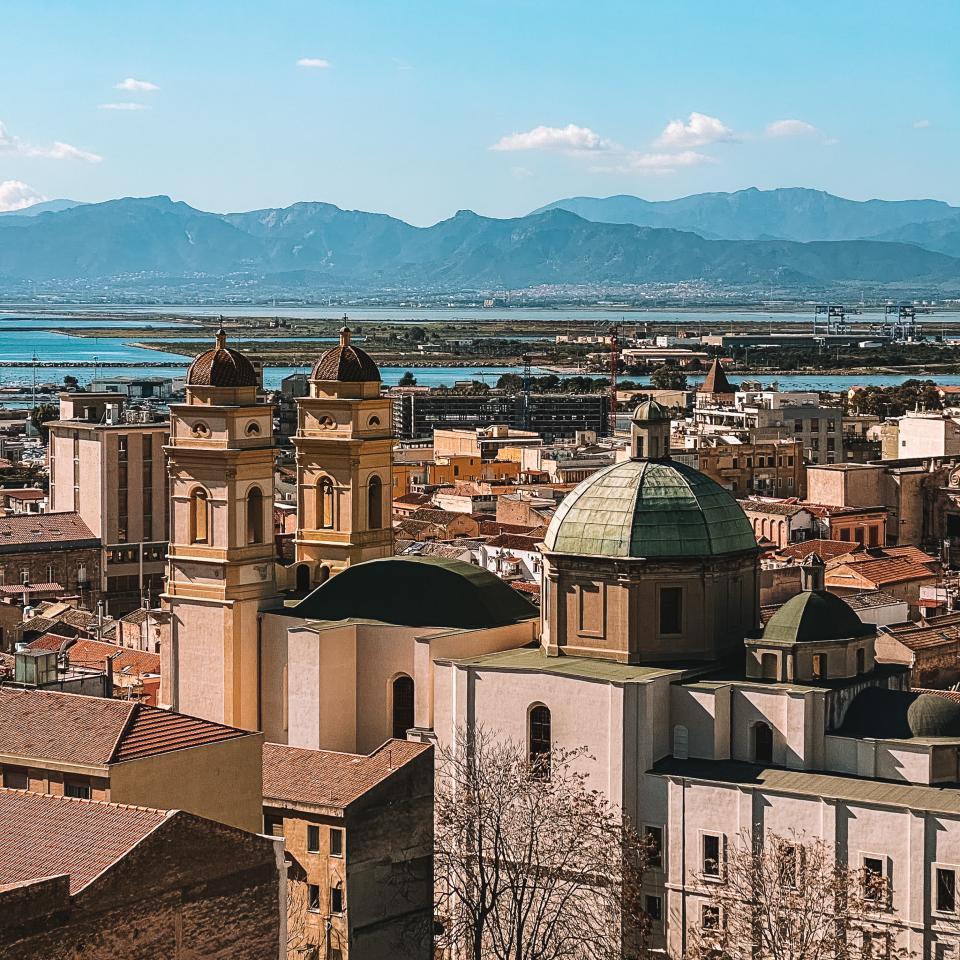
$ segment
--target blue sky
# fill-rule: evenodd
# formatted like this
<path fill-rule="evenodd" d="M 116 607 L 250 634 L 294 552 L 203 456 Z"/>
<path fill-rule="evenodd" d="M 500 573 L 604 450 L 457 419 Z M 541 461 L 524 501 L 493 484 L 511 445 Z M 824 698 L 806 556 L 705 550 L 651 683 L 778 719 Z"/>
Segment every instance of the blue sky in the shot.
<path fill-rule="evenodd" d="M 122 3 L 93 0 L 4 0 L 0 70 L 0 208 L 38 196 L 88 200 L 164 193 L 205 209 L 224 211 L 276 206 L 309 199 L 389 213 L 422 225 L 466 208 L 492 216 L 515 216 L 562 196 L 629 193 L 653 199 L 744 187 L 809 186 L 858 199 L 932 197 L 960 204 L 960 56 L 960 3 L 934 0 L 912 5 L 882 1 L 664 0 L 626 2 L 542 0 L 342 2 L 207 0 Z"/>

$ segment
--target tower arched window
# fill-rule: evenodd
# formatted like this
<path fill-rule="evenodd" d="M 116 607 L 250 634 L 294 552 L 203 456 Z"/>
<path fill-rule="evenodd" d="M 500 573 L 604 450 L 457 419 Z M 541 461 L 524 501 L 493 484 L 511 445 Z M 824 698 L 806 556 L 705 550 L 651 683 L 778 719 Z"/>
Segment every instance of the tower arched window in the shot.
<path fill-rule="evenodd" d="M 328 477 L 324 477 L 319 480 L 317 491 L 317 529 L 332 529 L 334 525 L 334 492 L 333 481 Z"/>
<path fill-rule="evenodd" d="M 407 731 L 414 726 L 414 682 L 412 678 L 406 675 L 400 675 L 393 681 L 392 690 L 392 736 L 397 739 L 406 739 Z"/>
<path fill-rule="evenodd" d="M 545 705 L 537 705 L 530 710 L 528 720 L 529 760 L 534 772 L 545 778 L 549 778 L 550 772 L 550 760 L 552 747 L 551 712 Z"/>
<path fill-rule="evenodd" d="M 382 483 L 379 477 L 375 475 L 370 477 L 368 485 L 368 528 L 372 530 L 379 529 L 383 526 L 382 493 Z"/>
<path fill-rule="evenodd" d="M 210 535 L 209 498 L 206 490 L 198 488 L 193 491 L 190 500 L 190 539 L 192 543 L 210 543 Z"/>
<path fill-rule="evenodd" d="M 770 765 L 773 761 L 773 732 L 770 726 L 764 722 L 757 722 L 753 728 L 753 761 L 759 764 Z"/>
<path fill-rule="evenodd" d="M 253 544 L 264 543 L 263 495 L 259 487 L 252 487 L 247 494 L 247 544 Z"/>

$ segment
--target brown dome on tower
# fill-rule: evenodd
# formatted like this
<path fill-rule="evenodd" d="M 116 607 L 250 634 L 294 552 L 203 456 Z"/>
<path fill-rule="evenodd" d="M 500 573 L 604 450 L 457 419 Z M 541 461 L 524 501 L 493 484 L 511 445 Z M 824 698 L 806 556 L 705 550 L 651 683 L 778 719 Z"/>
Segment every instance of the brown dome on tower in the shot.
<path fill-rule="evenodd" d="M 238 351 L 226 347 L 226 335 L 221 317 L 220 326 L 216 335 L 214 348 L 197 356 L 188 370 L 186 381 L 187 386 L 206 386 L 231 388 L 257 386 L 258 382 L 256 371 L 248 358 Z"/>
<path fill-rule="evenodd" d="M 321 356 L 314 366 L 311 375 L 312 380 L 348 382 L 360 383 L 365 382 L 381 382 L 381 374 L 375 361 L 363 350 L 351 344 L 351 332 L 345 325 L 340 331 L 340 342 Z"/>

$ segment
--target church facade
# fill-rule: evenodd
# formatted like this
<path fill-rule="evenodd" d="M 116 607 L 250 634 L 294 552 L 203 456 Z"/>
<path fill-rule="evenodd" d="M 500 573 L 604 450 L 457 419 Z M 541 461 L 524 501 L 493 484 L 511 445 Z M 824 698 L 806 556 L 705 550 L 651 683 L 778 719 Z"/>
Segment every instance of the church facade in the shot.
<path fill-rule="evenodd" d="M 271 547 L 256 536 L 256 504 L 272 507 L 270 435 L 249 426 L 266 420 L 240 358 L 195 362 L 186 404 L 174 409 L 170 451 L 172 514 L 169 602 L 176 625 L 167 656 L 174 663 L 165 703 L 265 731 L 267 739 L 296 746 L 366 752 L 393 735 L 452 745 L 458 730 L 484 726 L 540 752 L 553 746 L 584 747 L 583 773 L 657 842 L 661 854 L 647 876 L 646 906 L 654 921 L 654 945 L 681 957 L 692 929 L 713 922 L 710 893 L 722 879 L 724 851 L 769 832 L 824 838 L 847 864 L 882 875 L 886 892 L 871 919 L 871 950 L 897 945 L 925 958 L 957 957 L 960 938 L 960 703 L 943 693 L 910 691 L 906 669 L 876 661 L 874 628 L 864 624 L 840 598 L 825 591 L 816 557 L 804 568 L 805 588 L 760 628 L 757 548 L 751 526 L 731 495 L 703 475 L 669 459 L 669 415 L 655 403 L 642 404 L 633 417 L 631 458 L 594 474 L 572 491 L 554 517 L 543 544 L 542 603 L 539 612 L 492 573 L 463 562 L 393 557 L 389 513 L 377 496 L 390 490 L 390 433 L 376 365 L 345 336 L 314 368 L 310 396 L 301 401 L 297 438 L 300 519 L 295 570 L 275 572 Z M 205 528 L 194 506 L 197 498 L 209 504 Z"/>

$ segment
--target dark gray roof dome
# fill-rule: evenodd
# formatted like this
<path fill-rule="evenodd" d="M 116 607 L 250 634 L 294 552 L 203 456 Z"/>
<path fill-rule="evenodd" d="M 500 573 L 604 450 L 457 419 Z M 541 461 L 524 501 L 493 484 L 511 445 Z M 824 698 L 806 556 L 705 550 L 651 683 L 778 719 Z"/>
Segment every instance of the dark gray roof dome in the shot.
<path fill-rule="evenodd" d="M 641 423 L 648 422 L 662 422 L 671 420 L 669 411 L 662 405 L 655 400 L 651 398 L 640 404 L 635 410 L 632 416 L 633 422 Z"/>
<path fill-rule="evenodd" d="M 960 738 L 960 702 L 933 692 L 902 691 L 870 686 L 857 694 L 848 708 L 841 731 L 847 735 L 885 739 L 909 739 L 915 737 L 937 737 Z"/>
<path fill-rule="evenodd" d="M 318 587 L 289 611 L 293 616 L 319 620 L 373 620 L 396 625 L 477 628 L 501 626 L 538 616 L 538 609 L 500 578 L 487 570 L 463 561 L 430 557 L 394 557 L 369 561 L 351 566 Z"/>

